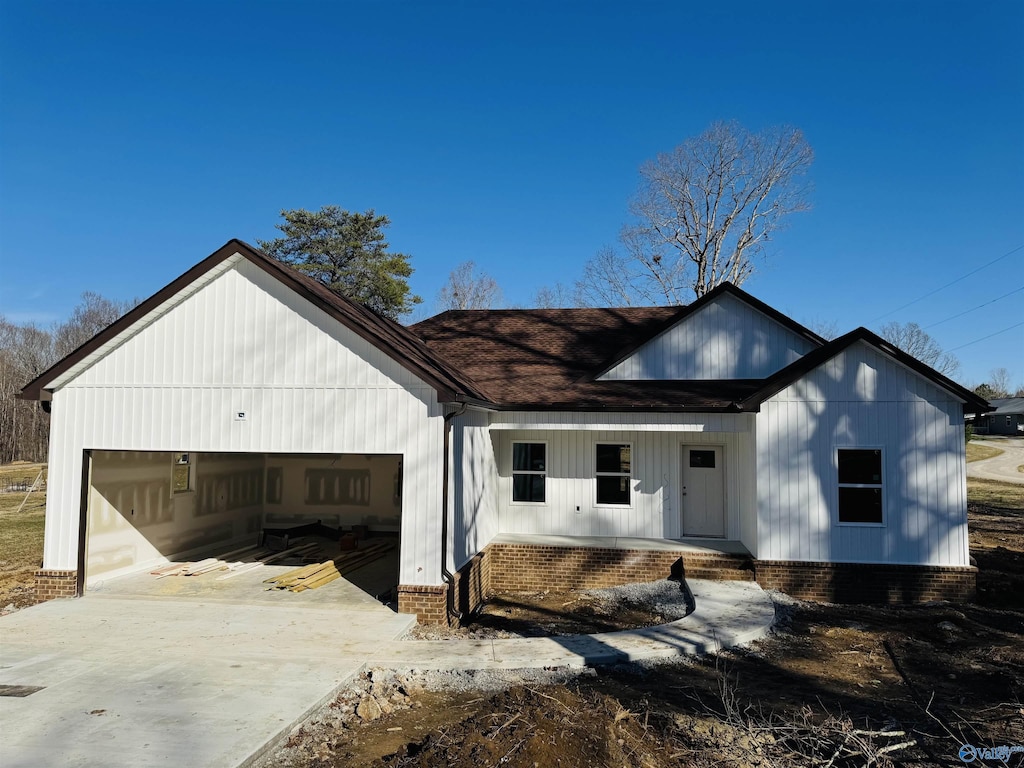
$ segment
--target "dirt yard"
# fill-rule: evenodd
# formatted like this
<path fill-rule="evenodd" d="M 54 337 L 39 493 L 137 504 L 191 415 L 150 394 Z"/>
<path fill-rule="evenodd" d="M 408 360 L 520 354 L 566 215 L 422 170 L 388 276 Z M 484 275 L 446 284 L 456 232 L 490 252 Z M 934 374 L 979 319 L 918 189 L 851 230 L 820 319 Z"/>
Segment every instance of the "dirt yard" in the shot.
<path fill-rule="evenodd" d="M 607 766 L 662 768 L 669 766 L 762 766 L 965 765 L 957 756 L 963 744 L 985 747 L 1024 745 L 1024 488 L 970 480 L 971 550 L 981 569 L 976 604 L 891 607 L 817 605 L 776 595 L 779 619 L 775 634 L 749 647 L 702 659 L 631 665 L 572 673 L 552 671 L 524 673 L 423 673 L 402 676 L 376 670 L 297 730 L 286 745 L 266 757 L 261 767 L 324 768 L 331 766 L 507 766 L 511 768 Z M 607 600 L 593 594 L 505 595 L 491 605 L 478 626 L 461 632 L 524 634 L 614 628 L 623 623 L 608 615 Z M 1024 753 L 1016 753 L 996 765 L 1024 765 Z M 642 611 L 628 620 L 644 623 L 653 615 Z"/>

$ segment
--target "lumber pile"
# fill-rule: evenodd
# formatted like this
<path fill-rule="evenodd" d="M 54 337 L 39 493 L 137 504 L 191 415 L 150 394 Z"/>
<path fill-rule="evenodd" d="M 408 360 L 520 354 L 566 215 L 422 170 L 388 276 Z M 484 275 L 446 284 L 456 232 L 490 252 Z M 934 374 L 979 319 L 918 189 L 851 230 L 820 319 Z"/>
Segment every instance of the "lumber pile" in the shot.
<path fill-rule="evenodd" d="M 293 558 L 306 559 L 317 559 L 323 555 L 319 543 L 297 540 L 288 548 L 279 552 L 273 552 L 265 547 L 255 546 L 244 547 L 224 554 L 219 558 L 209 558 L 196 562 L 172 563 L 149 572 L 158 578 L 164 578 L 170 576 L 195 576 L 225 569 L 228 573 L 218 577 L 218 580 L 228 579 L 266 565 Z M 246 557 L 246 560 L 228 561 L 234 558 Z"/>
<path fill-rule="evenodd" d="M 383 557 L 396 545 L 390 541 L 377 541 L 369 544 L 361 549 L 347 552 L 334 559 L 308 565 L 265 580 L 264 583 L 269 585 L 267 589 L 287 589 L 293 592 L 301 592 L 322 586 Z"/>

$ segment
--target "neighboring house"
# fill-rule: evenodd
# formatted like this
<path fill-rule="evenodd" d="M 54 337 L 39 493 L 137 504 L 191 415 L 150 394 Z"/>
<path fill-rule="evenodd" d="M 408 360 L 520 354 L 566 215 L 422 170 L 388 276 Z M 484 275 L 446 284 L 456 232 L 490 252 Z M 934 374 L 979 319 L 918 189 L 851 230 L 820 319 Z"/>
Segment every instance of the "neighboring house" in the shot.
<path fill-rule="evenodd" d="M 686 307 L 447 312 L 407 329 L 341 297 L 242 242 L 233 240 L 24 387 L 21 397 L 40 400 L 52 417 L 44 561 L 36 579 L 43 597 L 82 594 L 96 580 L 196 553 L 226 552 L 252 539 L 264 525 L 326 516 L 344 526 L 358 524 L 399 532 L 398 608 L 441 623 L 456 605 L 471 610 L 491 588 L 586 586 L 668 576 L 670 570 L 748 578 L 809 598 L 855 600 L 910 600 L 968 597 L 976 579 L 968 554 L 964 441 L 964 411 L 985 412 L 985 401 L 862 328 L 829 342 L 732 285 L 723 285 Z"/>
<path fill-rule="evenodd" d="M 995 398 L 989 401 L 994 410 L 986 414 L 979 414 L 974 421 L 975 433 L 981 435 L 1009 435 L 1024 436 L 1024 397 Z"/>

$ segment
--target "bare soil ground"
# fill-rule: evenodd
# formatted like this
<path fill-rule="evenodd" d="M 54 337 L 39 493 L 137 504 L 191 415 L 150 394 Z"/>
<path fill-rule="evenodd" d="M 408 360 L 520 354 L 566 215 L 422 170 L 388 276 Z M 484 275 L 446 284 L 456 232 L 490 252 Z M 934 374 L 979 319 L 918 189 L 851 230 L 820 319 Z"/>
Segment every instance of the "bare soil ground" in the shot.
<path fill-rule="evenodd" d="M 979 565 L 979 598 L 969 605 L 936 604 L 907 607 L 820 605 L 776 595 L 779 620 L 774 635 L 749 647 L 705 658 L 604 668 L 594 672 L 424 673 L 401 676 L 377 670 L 299 728 L 286 745 L 267 756 L 261 765 L 318 768 L 329 766 L 543 766 L 622 766 L 656 768 L 671 766 L 763 766 L 964 765 L 957 755 L 964 743 L 980 747 L 1024 745 L 1024 488 L 994 482 L 970 480 L 971 550 Z M 524 633 L 619 628 L 616 618 L 605 615 L 607 602 L 587 594 L 502 596 L 485 615 L 481 628 L 460 631 Z M 1015 753 L 999 764 L 1024 766 L 1024 753 Z"/>

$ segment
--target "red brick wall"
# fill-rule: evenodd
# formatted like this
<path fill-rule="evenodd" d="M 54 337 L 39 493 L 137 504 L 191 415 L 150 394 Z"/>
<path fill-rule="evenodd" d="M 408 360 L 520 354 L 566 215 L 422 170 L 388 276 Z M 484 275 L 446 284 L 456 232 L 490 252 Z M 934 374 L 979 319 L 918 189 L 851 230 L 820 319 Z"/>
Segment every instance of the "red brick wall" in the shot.
<path fill-rule="evenodd" d="M 448 625 L 447 604 L 447 585 L 398 585 L 398 612 L 415 614 L 418 623 L 432 625 Z"/>
<path fill-rule="evenodd" d="M 491 593 L 491 567 L 492 559 L 487 548 L 485 551 L 478 554 L 468 562 L 455 574 L 456 608 L 464 617 L 476 612 Z"/>
<path fill-rule="evenodd" d="M 694 577 L 749 579 L 751 572 L 743 569 L 745 558 L 722 555 L 696 555 L 678 550 L 630 550 L 603 548 L 586 548 L 497 543 L 489 545 L 486 551 L 489 562 L 489 583 L 491 591 L 557 590 L 598 588 L 637 582 L 655 581 L 685 572 Z"/>
<path fill-rule="evenodd" d="M 57 598 L 75 597 L 77 593 L 77 570 L 37 570 L 35 574 L 35 594 L 39 601 L 45 601 Z"/>
<path fill-rule="evenodd" d="M 813 563 L 794 561 L 755 561 L 755 578 L 762 588 L 779 590 L 798 598 L 815 601 L 846 603 L 912 603 L 936 600 L 967 601 L 975 597 L 977 569 L 972 567 L 954 567 L 881 565 L 846 563 Z"/>

